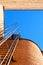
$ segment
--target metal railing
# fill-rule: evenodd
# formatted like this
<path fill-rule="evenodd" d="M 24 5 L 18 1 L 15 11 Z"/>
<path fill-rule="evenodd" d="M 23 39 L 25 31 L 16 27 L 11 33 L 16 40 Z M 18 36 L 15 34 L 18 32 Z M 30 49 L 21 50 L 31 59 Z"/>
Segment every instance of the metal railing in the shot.
<path fill-rule="evenodd" d="M 4 57 L 5 58 L 0 58 L 0 62 L 1 60 L 0 65 L 2 65 L 4 62 L 5 65 L 9 65 L 10 62 L 14 52 L 18 43 L 19 39 L 19 35 L 17 36 L 16 37 L 14 41 L 13 39 L 13 43 L 12 41 L 11 45 L 6 54 Z"/>
<path fill-rule="evenodd" d="M 14 24 L 4 29 L 4 30 L 0 31 L 0 38 L 2 38 L 2 40 L 0 40 L 0 45 L 2 45 L 20 26 L 18 25 L 18 26 L 16 24 Z M 6 36 L 4 38 L 2 38 L 3 35 Z M 12 30 L 12 29 L 14 29 Z M 15 28 L 15 29 L 14 28 Z M 7 32 L 6 32 L 7 31 Z M 6 37 L 6 38 L 5 38 Z"/>
<path fill-rule="evenodd" d="M 20 26 L 18 25 L 13 24 L 13 25 L 10 26 L 1 31 L 0 32 L 0 65 L 3 65 L 4 62 L 4 65 L 9 65 L 10 62 L 14 52 L 16 47 L 19 40 L 19 35 L 20 37 L 19 33 L 14 39 L 9 40 L 10 39 L 11 36 L 12 38 L 12 34 L 13 35 L 15 31 L 17 31 Z M 9 42 L 7 42 L 8 40 L 11 41 L 10 43 L 10 47 L 9 45 Z M 4 33 L 4 37 L 2 37 L 3 35 Z M 15 30 L 14 28 L 15 26 Z M 2 39 L 1 40 L 1 38 L 2 38 Z"/>

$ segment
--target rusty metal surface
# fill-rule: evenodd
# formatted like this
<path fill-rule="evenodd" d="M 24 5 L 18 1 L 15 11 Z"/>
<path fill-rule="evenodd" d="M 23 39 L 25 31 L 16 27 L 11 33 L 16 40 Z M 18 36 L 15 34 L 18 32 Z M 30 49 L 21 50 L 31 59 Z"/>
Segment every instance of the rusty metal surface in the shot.
<path fill-rule="evenodd" d="M 20 40 L 17 47 L 15 52 L 13 56 L 13 57 L 16 61 L 17 62 L 13 62 L 11 61 L 10 65 L 43 65 L 43 58 L 42 54 L 40 50 L 37 46 L 37 45 L 30 41 L 24 40 Z"/>
<path fill-rule="evenodd" d="M 6 65 L 9 65 L 10 62 L 14 52 L 18 43 L 19 39 L 19 35 L 14 38 L 15 39 L 11 38 L 7 39 L 0 47 L 0 65 L 4 65 L 2 64 Z"/>
<path fill-rule="evenodd" d="M 14 40 L 8 39 L 7 41 L 3 43 L 0 47 L 0 62 L 3 61 L 3 60 L 7 53 L 13 41 Z M 4 62 L 5 62 L 5 61 L 4 60 Z"/>

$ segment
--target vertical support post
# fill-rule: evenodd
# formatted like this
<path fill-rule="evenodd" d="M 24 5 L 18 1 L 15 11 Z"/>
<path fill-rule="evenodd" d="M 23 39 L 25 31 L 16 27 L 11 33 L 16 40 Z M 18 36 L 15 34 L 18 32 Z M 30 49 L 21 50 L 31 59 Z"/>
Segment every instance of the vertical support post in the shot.
<path fill-rule="evenodd" d="M 2 5 L 0 5 L 0 33 L 3 29 L 4 31 L 4 10 Z M 2 34 L 2 37 L 4 37 L 4 34 Z"/>

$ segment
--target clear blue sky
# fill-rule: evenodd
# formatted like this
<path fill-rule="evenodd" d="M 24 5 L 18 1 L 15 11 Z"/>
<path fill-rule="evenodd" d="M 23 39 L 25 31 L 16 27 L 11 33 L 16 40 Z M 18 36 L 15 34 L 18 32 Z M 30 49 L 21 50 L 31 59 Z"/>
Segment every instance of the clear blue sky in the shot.
<path fill-rule="evenodd" d="M 5 27 L 6 27 L 14 23 L 17 23 L 21 25 L 21 28 L 19 30 L 20 33 L 22 38 L 30 39 L 37 43 L 41 49 L 42 51 L 43 49 L 43 11 L 39 10 L 34 11 L 36 10 L 6 10 L 5 12 L 4 10 L 5 20 Z M 17 32 L 18 32 L 18 31 L 17 30 Z"/>

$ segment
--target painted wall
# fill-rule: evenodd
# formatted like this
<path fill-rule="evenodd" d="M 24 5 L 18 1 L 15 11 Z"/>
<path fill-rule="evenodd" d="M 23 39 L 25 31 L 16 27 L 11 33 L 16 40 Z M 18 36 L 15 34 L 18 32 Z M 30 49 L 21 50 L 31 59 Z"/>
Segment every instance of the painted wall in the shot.
<path fill-rule="evenodd" d="M 20 33 L 22 38 L 25 38 L 30 39 L 37 43 L 41 49 L 42 51 L 43 49 L 43 11 L 39 10 L 41 11 L 35 10 L 37 11 L 33 10 L 24 10 L 26 11 L 18 10 L 7 10 L 4 12 L 5 16 L 5 27 L 6 27 L 14 23 L 18 23 L 20 26 L 21 24 L 21 26 L 19 30 Z M 17 32 L 19 31 L 15 32 L 15 33 L 19 33 Z"/>

